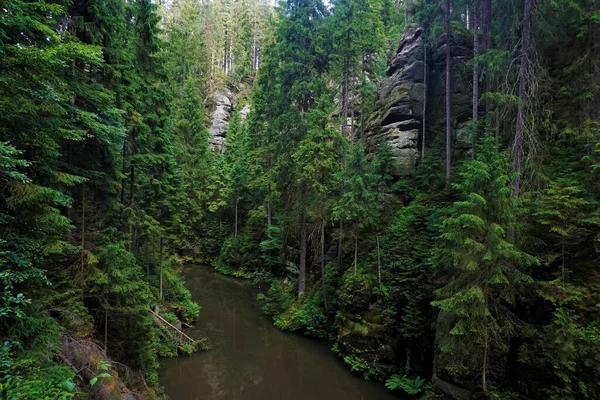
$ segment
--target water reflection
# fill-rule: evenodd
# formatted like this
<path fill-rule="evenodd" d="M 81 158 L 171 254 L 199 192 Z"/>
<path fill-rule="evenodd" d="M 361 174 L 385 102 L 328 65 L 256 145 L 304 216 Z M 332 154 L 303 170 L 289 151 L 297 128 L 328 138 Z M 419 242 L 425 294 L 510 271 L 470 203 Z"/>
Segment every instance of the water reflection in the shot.
<path fill-rule="evenodd" d="M 250 283 L 222 276 L 205 267 L 189 266 L 185 272 L 187 285 L 196 301 L 201 304 L 200 322 L 191 331 L 190 336 L 207 336 L 211 350 L 184 357 L 164 360 L 160 373 L 161 383 L 172 400 L 202 400 L 225 399 L 238 400 L 299 399 L 350 400 L 397 399 L 380 384 L 365 381 L 350 373 L 343 363 L 330 352 L 328 344 L 298 335 L 284 333 L 277 330 L 256 304 L 254 290 Z"/>

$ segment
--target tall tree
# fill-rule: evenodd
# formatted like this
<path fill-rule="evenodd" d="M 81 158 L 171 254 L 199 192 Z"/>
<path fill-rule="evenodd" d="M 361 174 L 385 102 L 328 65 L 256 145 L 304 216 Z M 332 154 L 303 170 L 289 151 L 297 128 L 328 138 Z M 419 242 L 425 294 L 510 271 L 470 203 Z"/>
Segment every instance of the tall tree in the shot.
<path fill-rule="evenodd" d="M 530 66 L 529 52 L 531 29 L 531 22 L 532 0 L 523 0 L 523 17 L 521 27 L 521 43 L 519 59 L 520 63 L 518 77 L 518 106 L 515 135 L 513 145 L 513 169 L 516 175 L 513 181 L 513 189 L 512 196 L 515 198 L 519 197 L 521 186 L 521 179 L 524 156 L 524 140 L 526 112 L 526 106 L 528 99 L 527 93 L 528 77 Z"/>
<path fill-rule="evenodd" d="M 461 195 L 461 199 L 452 205 L 443 224 L 440 243 L 435 252 L 435 262 L 442 270 L 447 272 L 445 285 L 436 291 L 439 299 L 431 304 L 456 317 L 449 333 L 459 342 L 472 341 L 480 350 L 482 386 L 484 393 L 488 393 L 487 375 L 490 352 L 494 349 L 506 350 L 507 336 L 514 331 L 515 317 L 507 306 L 514 305 L 518 285 L 532 281 L 523 268 L 538 261 L 506 240 L 507 232 L 514 227 L 517 204 L 510 194 L 511 189 L 505 154 L 498 151 L 493 138 L 488 136 L 482 139 L 475 159 L 466 163 L 460 175 L 461 182 L 454 186 Z"/>
<path fill-rule="evenodd" d="M 446 32 L 445 55 L 445 77 L 446 81 L 445 86 L 445 106 L 446 124 L 445 173 L 446 181 L 450 182 L 451 172 L 452 144 L 451 142 L 452 126 L 452 74 L 452 48 L 453 38 L 451 26 L 452 0 L 446 0 Z"/>

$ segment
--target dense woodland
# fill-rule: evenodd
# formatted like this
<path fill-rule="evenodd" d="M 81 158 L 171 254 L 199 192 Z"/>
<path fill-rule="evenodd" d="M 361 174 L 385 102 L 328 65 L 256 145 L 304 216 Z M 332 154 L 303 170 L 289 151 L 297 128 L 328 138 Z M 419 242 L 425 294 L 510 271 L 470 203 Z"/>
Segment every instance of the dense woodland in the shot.
<path fill-rule="evenodd" d="M 182 263 L 207 264 L 223 273 L 254 280 L 259 290 L 258 299 L 277 327 L 332 341 L 333 349 L 355 372 L 383 382 L 403 398 L 600 399 L 600 181 L 600 5 L 594 0 L 288 0 L 275 5 L 265 0 L 181 0 L 158 3 L 150 0 L 0 0 L 0 397 L 10 399 L 112 398 L 125 390 L 139 398 L 159 398 L 158 357 L 189 354 L 203 345 L 185 340 L 178 329 L 203 317 L 179 275 Z M 419 105 L 418 118 L 394 121 L 413 132 L 415 153 L 406 173 L 397 170 L 407 153 L 391 135 L 374 135 L 379 119 L 398 115 L 401 101 Z M 385 84 L 399 68 L 409 69 L 402 50 L 412 45 L 419 57 L 413 64 L 416 85 L 397 91 L 396 108 L 381 111 Z M 210 145 L 211 115 L 217 90 L 230 92 L 233 104 L 223 150 Z"/>

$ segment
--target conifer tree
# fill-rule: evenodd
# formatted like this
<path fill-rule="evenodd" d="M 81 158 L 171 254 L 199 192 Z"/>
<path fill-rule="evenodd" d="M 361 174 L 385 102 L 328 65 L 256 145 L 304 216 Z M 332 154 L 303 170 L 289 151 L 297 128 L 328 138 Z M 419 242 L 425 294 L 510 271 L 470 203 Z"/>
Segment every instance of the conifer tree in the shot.
<path fill-rule="evenodd" d="M 443 271 L 447 272 L 445 285 L 436 291 L 438 299 L 431 304 L 456 317 L 450 333 L 459 342 L 469 341 L 476 344 L 480 352 L 476 353 L 481 362 L 482 390 L 488 392 L 487 372 L 490 353 L 495 349 L 506 350 L 506 340 L 514 331 L 515 316 L 509 311 L 514 304 L 518 285 L 532 281 L 524 269 L 528 266 L 535 264 L 537 260 L 507 241 L 507 232 L 515 227 L 515 217 L 518 212 L 516 201 L 510 196 L 510 177 L 507 172 L 507 160 L 505 154 L 498 151 L 491 136 L 482 138 L 477 156 L 474 160 L 466 162 L 460 175 L 461 182 L 454 185 L 462 198 L 451 206 L 443 223 L 440 244 L 436 247 L 434 256 L 435 264 Z"/>
<path fill-rule="evenodd" d="M 358 255 L 358 242 L 361 229 L 367 228 L 373 225 L 377 220 L 381 211 L 381 204 L 383 196 L 377 189 L 379 184 L 378 177 L 373 170 L 373 166 L 368 163 L 363 145 L 360 142 L 353 145 L 350 150 L 346 164 L 343 170 L 339 172 L 339 181 L 344 183 L 344 190 L 336 205 L 334 207 L 334 218 L 339 219 L 342 213 L 348 221 L 354 222 L 354 272 L 357 273 Z"/>

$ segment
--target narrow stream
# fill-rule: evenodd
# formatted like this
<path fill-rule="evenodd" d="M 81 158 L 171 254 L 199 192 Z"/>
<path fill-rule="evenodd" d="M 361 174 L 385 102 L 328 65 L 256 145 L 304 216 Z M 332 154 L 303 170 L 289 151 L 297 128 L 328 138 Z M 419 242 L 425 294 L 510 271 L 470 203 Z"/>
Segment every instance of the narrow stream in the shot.
<path fill-rule="evenodd" d="M 199 323 L 189 331 L 190 335 L 207 337 L 211 350 L 197 353 L 191 356 L 163 360 L 160 373 L 161 382 L 171 400 L 222 399 L 267 400 L 273 399 L 296 400 L 388 400 L 399 399 L 387 391 L 381 383 L 365 381 L 351 372 L 330 350 L 328 344 L 296 334 L 284 333 L 274 328 L 269 317 L 263 314 L 255 298 L 255 290 L 250 283 L 223 276 L 206 267 L 188 266 L 184 272 L 186 283 L 196 301 L 202 306 Z"/>

